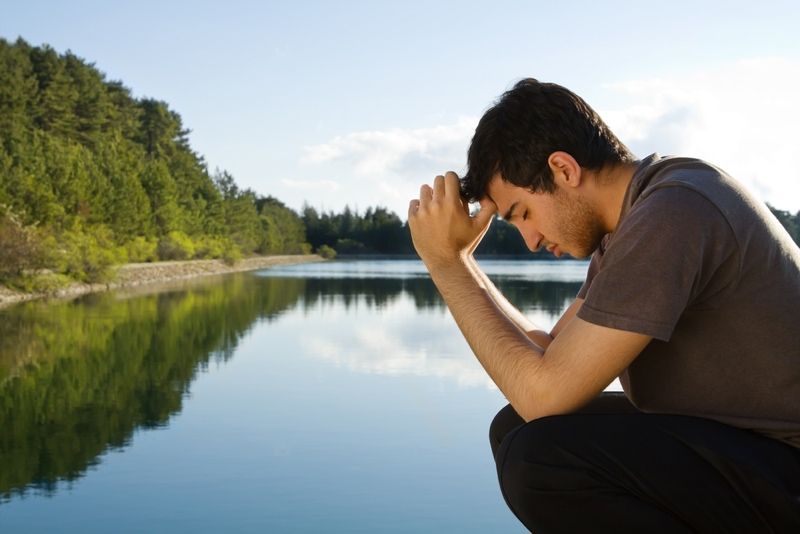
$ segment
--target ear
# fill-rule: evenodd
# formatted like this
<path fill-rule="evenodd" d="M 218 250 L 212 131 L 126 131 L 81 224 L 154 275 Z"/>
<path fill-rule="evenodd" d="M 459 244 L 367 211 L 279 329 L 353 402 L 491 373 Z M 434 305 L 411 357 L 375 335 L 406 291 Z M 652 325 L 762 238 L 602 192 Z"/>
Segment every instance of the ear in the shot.
<path fill-rule="evenodd" d="M 568 188 L 573 188 L 577 187 L 581 184 L 582 176 L 582 169 L 575 159 L 569 153 L 561 151 L 555 151 L 548 158 L 548 164 L 550 168 L 557 186 Z"/>

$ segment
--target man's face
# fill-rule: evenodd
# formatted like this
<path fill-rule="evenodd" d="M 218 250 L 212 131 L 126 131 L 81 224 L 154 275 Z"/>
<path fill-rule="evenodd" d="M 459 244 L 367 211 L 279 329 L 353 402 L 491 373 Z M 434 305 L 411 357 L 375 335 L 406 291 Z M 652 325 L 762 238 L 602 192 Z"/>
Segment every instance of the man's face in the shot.
<path fill-rule="evenodd" d="M 499 215 L 518 228 L 531 252 L 543 247 L 558 257 L 564 252 L 578 258 L 588 257 L 599 245 L 604 234 L 600 219 L 586 200 L 573 192 L 566 191 L 559 186 L 554 193 L 535 193 L 503 181 L 498 173 L 490 181 L 487 188 L 487 194 L 497 206 Z"/>

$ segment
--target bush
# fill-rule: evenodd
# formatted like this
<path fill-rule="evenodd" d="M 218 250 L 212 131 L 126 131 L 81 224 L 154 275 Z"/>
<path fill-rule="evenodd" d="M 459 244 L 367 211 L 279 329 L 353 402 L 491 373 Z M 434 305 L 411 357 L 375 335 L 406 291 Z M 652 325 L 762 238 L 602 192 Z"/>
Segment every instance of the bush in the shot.
<path fill-rule="evenodd" d="M 358 241 L 352 239 L 346 238 L 344 239 L 338 239 L 335 246 L 337 253 L 342 254 L 363 254 L 366 252 L 366 248 L 364 244 Z"/>
<path fill-rule="evenodd" d="M 242 259 L 242 253 L 240 249 L 236 244 L 229 240 L 226 240 L 225 247 L 222 256 L 223 261 L 229 265 L 234 265 L 238 261 Z"/>
<path fill-rule="evenodd" d="M 317 254 L 321 256 L 322 258 L 327 259 L 334 259 L 337 253 L 333 248 L 327 245 L 323 244 L 317 250 Z"/>
<path fill-rule="evenodd" d="M 195 253 L 195 246 L 191 239 L 185 233 L 178 231 L 173 231 L 160 240 L 157 247 L 157 254 L 159 259 L 164 261 L 171 260 L 185 260 L 194 257 Z"/>
<path fill-rule="evenodd" d="M 212 236 L 201 236 L 196 243 L 195 258 L 202 259 L 214 259 L 223 257 L 226 247 L 226 240 L 223 238 Z"/>
<path fill-rule="evenodd" d="M 111 230 L 103 224 L 85 229 L 79 227 L 65 231 L 59 237 L 58 242 L 59 246 L 54 258 L 58 270 L 78 280 L 91 283 L 108 281 L 114 277 L 114 265 L 127 261 L 127 253 L 125 249 L 114 244 Z"/>
<path fill-rule="evenodd" d="M 158 259 L 157 250 L 158 242 L 154 239 L 146 238 L 141 236 L 137 236 L 126 244 L 126 249 L 129 262 L 139 263 L 156 261 Z"/>
<path fill-rule="evenodd" d="M 45 250 L 42 245 L 41 238 L 34 228 L 23 226 L 19 219 L 8 211 L 0 212 L 0 279 L 9 279 L 21 275 L 24 271 L 38 269 L 44 266 L 45 260 Z"/>
<path fill-rule="evenodd" d="M 64 287 L 68 286 L 73 280 L 69 277 L 65 275 L 51 272 L 40 272 L 24 274 L 14 279 L 10 286 L 19 290 L 30 293 L 42 293 L 51 294 Z"/>

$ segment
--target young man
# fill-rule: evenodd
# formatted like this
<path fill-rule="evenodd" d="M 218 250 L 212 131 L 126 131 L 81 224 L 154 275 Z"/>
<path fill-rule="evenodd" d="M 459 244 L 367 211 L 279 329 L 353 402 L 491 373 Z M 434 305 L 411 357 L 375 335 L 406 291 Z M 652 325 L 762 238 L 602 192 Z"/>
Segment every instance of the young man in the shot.
<path fill-rule="evenodd" d="M 560 86 L 526 78 L 509 91 L 481 119 L 469 149 L 467 174 L 461 181 L 452 171 L 421 187 L 419 199 L 411 200 L 408 214 L 414 245 L 473 351 L 510 403 L 495 418 L 490 432 L 502 492 L 510 508 L 529 529 L 538 532 L 800 532 L 800 332 L 795 314 L 800 307 L 800 250 L 768 210 L 721 170 L 699 160 L 652 155 L 638 162 L 583 99 Z M 538 330 L 498 292 L 471 256 L 496 213 L 517 227 L 531 250 L 545 247 L 556 255 L 592 256 L 588 277 L 577 297 L 549 334 Z M 618 376 L 626 396 L 600 394 Z M 468 201 L 480 201 L 481 210 L 469 216 Z"/>

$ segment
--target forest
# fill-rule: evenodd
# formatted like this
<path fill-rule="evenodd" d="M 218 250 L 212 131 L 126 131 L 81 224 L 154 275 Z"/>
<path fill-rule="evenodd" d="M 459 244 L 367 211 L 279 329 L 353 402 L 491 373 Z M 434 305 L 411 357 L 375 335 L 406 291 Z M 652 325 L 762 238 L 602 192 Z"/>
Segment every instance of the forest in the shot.
<path fill-rule="evenodd" d="M 0 251 L 0 280 L 28 290 L 38 290 L 70 280 L 103 281 L 119 263 L 218 257 L 232 263 L 243 255 L 310 253 L 301 217 L 274 198 L 239 188 L 230 174 L 221 170 L 210 174 L 204 159 L 191 148 L 181 117 L 164 102 L 147 98 L 136 99 L 121 82 L 108 80 L 93 65 L 69 52 L 60 55 L 48 46 L 34 47 L 20 39 L 12 44 L 0 38 Z"/>
<path fill-rule="evenodd" d="M 150 98 L 137 98 L 119 81 L 109 80 L 94 65 L 68 51 L 61 55 L 48 46 L 35 47 L 19 38 L 14 44 L 0 38 L 0 283 L 28 291 L 46 291 L 73 281 L 96 282 L 110 279 L 115 265 L 131 262 L 218 258 L 231 263 L 253 254 L 304 254 L 315 252 L 329 258 L 338 255 L 409 255 L 414 253 L 407 226 L 396 214 L 381 207 L 370 207 L 363 214 L 346 207 L 341 213 L 323 212 L 306 205 L 299 214 L 275 198 L 241 188 L 227 171 L 209 171 L 203 157 L 192 149 L 180 116 L 165 102 Z M 503 220 L 496 220 L 476 253 L 512 256 L 530 255 L 517 231 Z M 800 213 L 772 210 L 796 241 L 800 241 Z"/>

